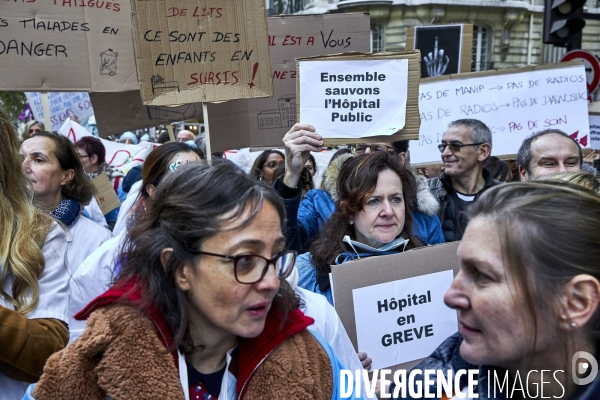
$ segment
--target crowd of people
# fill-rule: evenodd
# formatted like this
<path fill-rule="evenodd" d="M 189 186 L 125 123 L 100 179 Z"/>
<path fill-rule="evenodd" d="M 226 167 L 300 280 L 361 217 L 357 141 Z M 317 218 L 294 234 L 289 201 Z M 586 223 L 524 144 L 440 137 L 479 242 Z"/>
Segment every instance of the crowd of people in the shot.
<path fill-rule="evenodd" d="M 356 143 L 336 151 L 325 170 L 319 189 L 313 179 L 319 167 L 311 152 L 321 152 L 324 143 L 316 127 L 298 122 L 283 138 L 283 150 L 262 151 L 249 172 L 215 154 L 206 154 L 205 142 L 190 131 L 178 131 L 175 142 L 163 139 L 140 166 L 125 173 L 107 163 L 105 147 L 92 135 L 74 143 L 33 120 L 19 138 L 5 114 L 0 110 L 0 339 L 0 399 L 121 399 L 144 398 L 177 399 L 340 399 L 340 370 L 370 370 L 372 357 L 353 346 L 335 310 L 330 275 L 332 265 L 460 240 L 457 256 L 460 268 L 443 301 L 458 314 L 457 332 L 441 342 L 439 348 L 414 368 L 440 370 L 479 369 L 478 399 L 506 398 L 490 392 L 487 372 L 493 370 L 526 377 L 529 389 L 544 383 L 543 370 L 565 371 L 544 389 L 547 396 L 568 399 L 600 399 L 600 380 L 579 387 L 573 382 L 571 357 L 578 351 L 599 354 L 600 303 L 600 180 L 585 162 L 581 145 L 559 129 L 536 132 L 521 144 L 514 167 L 492 155 L 492 135 L 485 123 L 470 118 L 450 123 L 439 144 L 442 168 L 412 169 L 408 141 L 385 143 Z M 92 178 L 106 173 L 122 206 L 105 214 L 98 210 Z M 135 145 L 141 138 L 127 131 L 118 140 Z M 414 385 L 429 385 L 434 393 L 436 384 L 420 375 Z M 396 387 L 377 386 L 382 399 Z M 405 391 L 395 398 L 413 398 Z"/>

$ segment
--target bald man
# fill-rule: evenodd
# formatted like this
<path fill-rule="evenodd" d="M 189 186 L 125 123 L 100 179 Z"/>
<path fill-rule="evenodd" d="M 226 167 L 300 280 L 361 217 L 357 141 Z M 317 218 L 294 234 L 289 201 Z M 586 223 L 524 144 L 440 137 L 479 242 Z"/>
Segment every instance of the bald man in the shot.
<path fill-rule="evenodd" d="M 188 130 L 183 130 L 179 131 L 176 138 L 177 142 L 182 142 L 191 141 L 195 140 L 195 136 L 194 133 Z"/>

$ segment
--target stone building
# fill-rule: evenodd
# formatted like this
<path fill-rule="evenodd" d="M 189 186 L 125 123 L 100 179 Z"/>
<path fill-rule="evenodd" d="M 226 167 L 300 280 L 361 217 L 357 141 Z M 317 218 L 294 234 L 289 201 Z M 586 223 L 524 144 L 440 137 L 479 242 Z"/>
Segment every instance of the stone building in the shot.
<path fill-rule="evenodd" d="M 371 18 L 372 30 L 372 51 L 400 51 L 405 50 L 406 28 L 412 26 L 464 22 L 474 22 L 474 27 L 472 71 L 506 68 L 558 62 L 566 49 L 542 44 L 544 0 L 304 0 L 300 13 L 331 13 L 368 12 Z M 596 54 L 600 53 L 600 21 L 588 20 L 583 32 L 582 48 Z M 587 0 L 586 11 L 595 14 L 600 14 L 600 0 Z M 285 0 L 267 0 L 268 3 L 285 3 Z"/>

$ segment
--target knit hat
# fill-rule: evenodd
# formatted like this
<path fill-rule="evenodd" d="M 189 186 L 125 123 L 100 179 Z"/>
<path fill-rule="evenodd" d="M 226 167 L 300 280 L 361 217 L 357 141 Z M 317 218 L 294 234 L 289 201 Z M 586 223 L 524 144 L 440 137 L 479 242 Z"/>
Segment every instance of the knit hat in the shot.
<path fill-rule="evenodd" d="M 119 142 L 121 143 L 127 138 L 129 138 L 133 140 L 134 144 L 138 144 L 138 140 L 136 135 L 132 132 L 129 131 L 124 133 L 120 136 Z"/>

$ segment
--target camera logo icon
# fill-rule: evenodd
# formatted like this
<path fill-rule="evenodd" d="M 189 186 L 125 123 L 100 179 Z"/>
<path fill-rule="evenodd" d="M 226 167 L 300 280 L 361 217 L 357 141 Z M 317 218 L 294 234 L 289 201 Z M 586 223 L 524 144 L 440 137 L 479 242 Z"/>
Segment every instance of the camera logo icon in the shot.
<path fill-rule="evenodd" d="M 595 379 L 598 374 L 598 365 L 597 361 L 594 356 L 584 351 L 579 351 L 573 355 L 572 360 L 572 375 L 574 383 L 578 385 L 586 385 L 590 383 Z M 578 376 L 586 375 L 587 374 L 586 378 L 581 378 Z"/>

